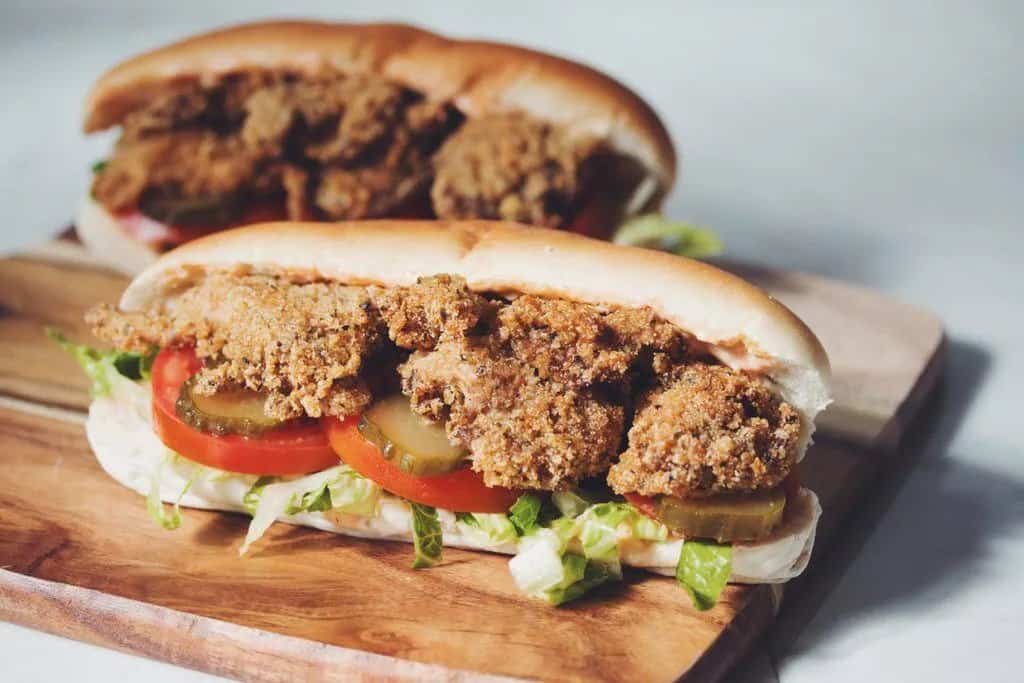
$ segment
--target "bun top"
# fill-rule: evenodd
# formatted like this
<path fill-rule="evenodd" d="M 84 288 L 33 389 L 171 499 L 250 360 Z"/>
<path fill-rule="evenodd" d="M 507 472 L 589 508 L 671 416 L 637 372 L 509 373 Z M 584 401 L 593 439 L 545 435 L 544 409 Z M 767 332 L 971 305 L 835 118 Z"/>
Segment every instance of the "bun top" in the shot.
<path fill-rule="evenodd" d="M 87 133 L 117 125 L 125 117 L 171 87 L 196 83 L 213 85 L 226 75 L 259 69 L 292 71 L 301 74 L 314 74 L 324 69 L 381 76 L 435 99 L 449 101 L 469 117 L 517 110 L 564 127 L 572 133 L 603 139 L 613 151 L 639 160 L 665 192 L 674 182 L 676 157 L 669 135 L 654 111 L 636 94 L 617 81 L 593 69 L 559 57 L 511 45 L 484 42 L 452 40 L 412 26 L 393 24 L 338 24 L 293 21 L 244 24 L 188 38 L 124 61 L 105 73 L 94 85 L 86 101 L 84 128 Z"/>
<path fill-rule="evenodd" d="M 123 295 L 120 306 L 130 312 L 173 298 L 181 289 L 201 280 L 209 270 L 246 266 L 257 272 L 286 273 L 362 285 L 399 286 L 413 284 L 419 277 L 446 274 L 462 276 L 471 290 L 507 294 L 535 294 L 612 307 L 647 307 L 707 345 L 709 352 L 729 367 L 755 372 L 768 378 L 781 396 L 803 414 L 806 430 L 800 452 L 810 438 L 814 417 L 830 401 L 830 371 L 828 359 L 818 339 L 794 313 L 756 287 L 735 276 L 704 263 L 657 251 L 620 246 L 570 233 L 500 222 L 382 220 L 344 223 L 269 223 L 225 231 L 196 240 L 166 254 L 135 278 Z"/>

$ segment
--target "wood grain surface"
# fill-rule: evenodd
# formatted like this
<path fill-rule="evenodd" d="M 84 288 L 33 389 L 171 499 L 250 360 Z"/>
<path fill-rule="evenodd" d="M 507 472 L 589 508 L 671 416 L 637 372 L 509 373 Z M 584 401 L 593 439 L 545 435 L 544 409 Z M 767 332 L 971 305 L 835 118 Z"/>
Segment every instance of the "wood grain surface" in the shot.
<path fill-rule="evenodd" d="M 78 419 L 87 405 L 86 384 L 74 362 L 43 338 L 41 327 L 51 323 L 84 340 L 81 313 L 96 301 L 115 302 L 126 280 L 92 266 L 77 250 L 64 245 L 27 256 L 0 261 L 0 564 L 0 618 L 87 641 L 233 677 L 256 680 L 462 680 L 483 675 L 569 680 L 712 680 L 720 676 L 771 621 L 779 593 L 769 586 L 729 586 L 721 603 L 709 612 L 696 613 L 674 581 L 631 570 L 624 581 L 565 608 L 553 609 L 518 595 L 503 557 L 446 549 L 444 564 L 426 571 L 411 571 L 408 545 L 353 539 L 285 525 L 275 525 L 256 551 L 243 560 L 236 553 L 248 523 L 244 516 L 188 510 L 181 530 L 166 532 L 148 519 L 142 498 L 106 477 L 89 451 Z M 940 373 L 942 326 L 931 316 L 868 291 L 807 275 L 746 271 L 816 328 L 832 358 L 837 387 L 837 408 L 804 464 L 804 480 L 820 494 L 825 509 L 816 554 L 822 553 L 865 482 L 881 464 Z"/>

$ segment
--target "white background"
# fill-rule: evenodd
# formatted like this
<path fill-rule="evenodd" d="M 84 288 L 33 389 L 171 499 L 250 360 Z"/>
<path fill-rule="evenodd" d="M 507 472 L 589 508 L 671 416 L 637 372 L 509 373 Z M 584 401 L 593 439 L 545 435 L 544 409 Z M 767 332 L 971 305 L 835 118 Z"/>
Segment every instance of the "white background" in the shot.
<path fill-rule="evenodd" d="M 682 181 L 668 203 L 667 213 L 713 226 L 724 236 L 730 258 L 811 271 L 871 285 L 940 313 L 951 338 L 947 381 L 926 428 L 915 437 L 909 463 L 885 478 L 842 547 L 835 585 L 797 641 L 773 643 L 775 663 L 756 658 L 741 678 L 796 681 L 931 680 L 1018 680 L 1024 598 L 1020 583 L 1024 554 L 1024 392 L 1020 348 L 1024 344 L 1021 216 L 1024 212 L 1024 4 L 1009 2 L 779 2 L 646 3 L 623 0 L 608 3 L 340 2 L 288 6 L 287 16 L 404 19 L 452 33 L 520 42 L 590 62 L 629 83 L 659 109 L 683 152 Z M 155 44 L 227 21 L 279 15 L 284 2 L 163 2 L 94 6 L 4 2 L 0 9 L 0 183 L 5 197 L 0 249 L 40 241 L 66 224 L 87 181 L 88 165 L 105 154 L 110 137 L 80 137 L 80 104 L 92 79 L 117 60 Z M 139 675 L 149 680 L 180 680 L 197 674 L 0 624 L 0 668 L 4 680 L 107 681 Z"/>

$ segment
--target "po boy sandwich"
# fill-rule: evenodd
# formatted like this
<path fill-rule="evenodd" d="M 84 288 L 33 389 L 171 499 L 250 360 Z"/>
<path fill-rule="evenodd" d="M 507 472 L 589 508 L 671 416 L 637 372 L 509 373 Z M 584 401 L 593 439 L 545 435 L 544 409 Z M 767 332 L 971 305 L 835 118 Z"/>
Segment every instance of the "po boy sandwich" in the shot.
<path fill-rule="evenodd" d="M 161 257 L 130 284 L 116 308 L 101 304 L 86 315 L 95 333 L 117 351 L 102 353 L 68 343 L 95 381 L 86 434 L 101 465 L 114 479 L 146 496 L 153 518 L 171 529 L 180 523 L 179 505 L 252 514 L 244 554 L 276 520 L 357 536 L 414 542 L 415 567 L 439 562 L 444 545 L 511 554 L 510 572 L 523 592 L 558 605 L 620 575 L 623 564 L 676 576 L 702 609 L 713 604 L 726 582 L 785 582 L 807 566 L 820 509 L 815 494 L 800 485 L 797 467 L 813 435 L 815 415 L 829 402 L 829 365 L 818 339 L 790 311 L 753 286 L 709 265 L 653 251 L 618 246 L 560 231 L 492 222 L 395 222 L 279 223 L 239 228 L 196 240 Z"/>
<path fill-rule="evenodd" d="M 81 240 L 112 267 L 134 274 L 165 250 L 206 233 L 232 226 L 280 219 L 333 221 L 387 217 L 510 220 L 607 237 L 626 217 L 656 209 L 675 178 L 675 154 L 667 132 L 653 110 L 633 92 L 604 74 L 564 59 L 511 45 L 451 40 L 410 26 L 274 22 L 242 25 L 190 38 L 127 60 L 100 77 L 86 102 L 84 128 L 87 133 L 120 126 L 121 136 L 108 159 L 95 164 L 93 183 L 76 222 Z"/>

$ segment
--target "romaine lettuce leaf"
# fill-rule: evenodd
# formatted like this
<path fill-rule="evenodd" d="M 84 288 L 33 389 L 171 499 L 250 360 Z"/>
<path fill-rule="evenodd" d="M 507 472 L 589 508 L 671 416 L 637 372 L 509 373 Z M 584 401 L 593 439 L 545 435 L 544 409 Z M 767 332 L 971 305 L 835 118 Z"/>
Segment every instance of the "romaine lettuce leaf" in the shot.
<path fill-rule="evenodd" d="M 508 516 L 503 514 L 475 513 L 466 513 L 458 512 L 456 516 L 456 522 L 464 533 L 474 538 L 482 545 L 498 546 L 516 542 L 518 538 L 518 532 Z"/>
<path fill-rule="evenodd" d="M 732 546 L 701 540 L 688 540 L 683 543 L 676 570 L 677 581 L 685 588 L 690 595 L 695 608 L 702 611 L 710 609 L 715 605 L 731 574 Z"/>
<path fill-rule="evenodd" d="M 167 530 L 174 530 L 180 527 L 182 520 L 180 512 L 180 504 L 181 500 L 191 487 L 195 480 L 199 475 L 199 470 L 195 471 L 189 479 L 173 504 L 169 515 L 161 499 L 161 476 L 165 467 L 172 463 L 177 456 L 169 450 L 164 458 L 160 461 L 152 476 L 149 494 L 146 499 L 147 512 L 153 520 Z"/>
<path fill-rule="evenodd" d="M 559 605 L 579 597 L 592 588 L 608 581 L 620 578 L 617 560 L 613 565 L 572 552 L 566 552 L 568 539 L 564 532 L 571 527 L 558 522 L 554 528 L 541 528 L 522 538 L 519 553 L 509 561 L 510 571 L 518 587 L 529 596 L 545 600 L 553 605 Z"/>
<path fill-rule="evenodd" d="M 579 511 L 581 501 L 586 500 L 576 494 L 564 495 L 554 494 L 551 499 L 555 506 L 569 514 L 536 527 L 520 539 L 519 553 L 510 561 L 510 570 L 517 584 L 525 593 L 556 605 L 575 599 L 592 588 L 606 582 L 621 579 L 620 541 L 625 539 L 663 541 L 667 539 L 668 532 L 665 526 L 647 517 L 627 503 L 607 502 L 592 504 Z"/>
<path fill-rule="evenodd" d="M 566 549 L 566 543 L 554 529 L 540 528 L 520 540 L 520 545 L 517 553 L 509 562 L 510 571 L 519 589 L 530 596 L 547 600 L 547 592 L 564 583 L 568 571 L 572 569 L 563 565 L 562 557 Z"/>
<path fill-rule="evenodd" d="M 574 518 L 583 513 L 592 503 L 577 492 L 569 491 L 563 492 L 554 492 L 551 496 L 551 501 L 563 516 Z"/>
<path fill-rule="evenodd" d="M 575 519 L 575 536 L 578 538 L 586 558 L 618 561 L 619 526 L 629 518 L 636 514 L 633 507 L 624 503 L 606 502 L 589 507 Z"/>
<path fill-rule="evenodd" d="M 696 227 L 680 221 L 673 221 L 659 214 L 652 213 L 634 217 L 621 226 L 613 237 L 614 243 L 659 249 L 692 258 L 704 258 L 722 253 L 722 244 L 718 237 L 708 229 Z"/>
<path fill-rule="evenodd" d="M 570 564 L 566 571 L 567 576 L 571 575 L 573 581 L 564 587 L 557 587 L 549 590 L 546 597 L 551 604 L 556 606 L 579 598 L 588 591 L 607 582 L 621 580 L 621 574 L 617 563 L 613 565 L 594 560 L 589 560 L 574 554 L 570 553 L 563 556 L 563 564 Z"/>
<path fill-rule="evenodd" d="M 438 563 L 441 559 L 443 543 L 441 524 L 435 508 L 410 501 L 415 555 L 412 567 L 416 569 L 429 567 Z"/>
<path fill-rule="evenodd" d="M 74 344 L 60 331 L 55 328 L 49 327 L 45 329 L 47 336 L 75 358 L 91 381 L 91 394 L 95 397 L 111 395 L 112 374 L 117 374 L 133 381 L 148 378 L 156 350 L 148 354 L 112 351 L 102 351 L 83 345 Z"/>
<path fill-rule="evenodd" d="M 376 483 L 346 466 L 334 480 L 328 484 L 332 509 L 349 514 L 365 517 L 371 517 L 377 514 L 379 502 L 382 490 Z"/>
<path fill-rule="evenodd" d="M 537 528 L 543 502 L 539 495 L 530 493 L 521 495 L 509 509 L 508 517 L 520 535 L 528 534 Z"/>
<path fill-rule="evenodd" d="M 253 515 L 246 538 L 239 552 L 243 555 L 280 516 L 309 512 L 336 510 L 350 514 L 369 515 L 375 514 L 380 494 L 380 488 L 344 464 L 300 478 L 283 481 L 261 478 L 249 490 L 243 499 L 245 506 Z"/>
<path fill-rule="evenodd" d="M 278 477 L 268 476 L 261 476 L 245 494 L 243 498 L 243 505 L 250 515 L 255 515 L 264 487 L 277 481 Z"/>

